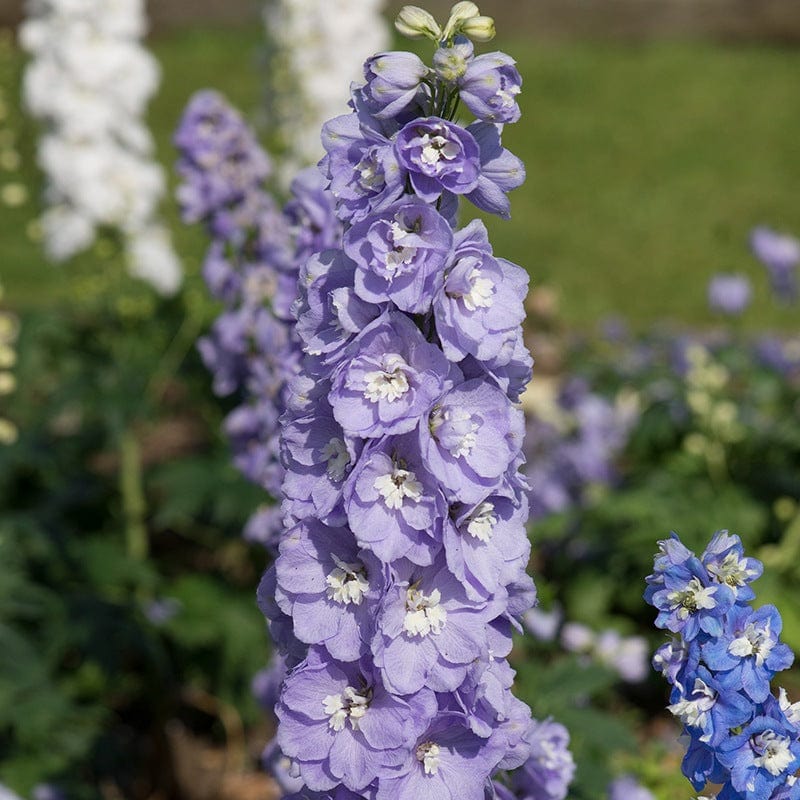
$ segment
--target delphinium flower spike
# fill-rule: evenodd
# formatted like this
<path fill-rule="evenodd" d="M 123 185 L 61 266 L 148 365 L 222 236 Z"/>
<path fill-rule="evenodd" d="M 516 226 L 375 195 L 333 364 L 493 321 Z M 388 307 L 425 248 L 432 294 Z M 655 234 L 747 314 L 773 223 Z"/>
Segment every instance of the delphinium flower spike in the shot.
<path fill-rule="evenodd" d="M 174 139 L 181 156 L 177 168 L 182 180 L 177 194 L 185 222 L 203 222 L 212 240 L 202 272 L 212 295 L 225 305 L 210 333 L 197 343 L 204 361 L 214 377 L 214 391 L 221 396 L 233 395 L 242 401 L 228 416 L 224 426 L 234 448 L 234 462 L 246 477 L 266 489 L 274 499 L 279 496 L 284 474 L 279 458 L 278 420 L 284 409 L 289 380 L 297 373 L 300 352 L 291 309 L 296 298 L 299 266 L 313 253 L 339 243 L 342 227 L 333 215 L 329 195 L 322 191 L 323 180 L 317 169 L 303 170 L 292 183 L 290 199 L 281 210 L 269 187 L 273 165 L 238 112 L 217 92 L 203 90 L 190 99 Z M 244 535 L 270 545 L 280 527 L 280 516 L 274 507 L 265 506 L 247 525 Z"/>
<path fill-rule="evenodd" d="M 475 56 L 471 39 L 487 41 L 495 26 L 473 3 L 457 3 L 444 27 L 423 9 L 404 7 L 397 20 L 400 32 L 429 38 L 437 45 L 431 67 L 409 52 L 384 52 L 366 60 L 363 84 L 352 89 L 351 112 L 324 125 L 322 170 L 344 231 L 341 246 L 317 253 L 300 266 L 299 297 L 294 306 L 303 359 L 288 396 L 282 427 L 284 530 L 276 562 L 262 580 L 258 596 L 287 669 L 275 711 L 280 722 L 269 760 L 289 797 L 390 799 L 410 796 L 481 800 L 494 794 L 562 800 L 573 771 L 566 729 L 551 721 L 537 722 L 511 691 L 514 674 L 506 659 L 521 615 L 535 603 L 535 586 L 525 571 L 528 559 L 526 482 L 519 472 L 524 425 L 517 402 L 530 377 L 532 361 L 522 341 L 523 302 L 528 280 L 524 269 L 494 255 L 484 224 L 476 220 L 459 229 L 455 217 L 462 196 L 484 210 L 508 217 L 508 192 L 524 181 L 523 163 L 502 146 L 502 126 L 519 118 L 520 77 L 510 56 Z M 460 106 L 477 117 L 465 127 L 456 118 Z M 522 766 L 517 778 L 505 773 Z"/>
<path fill-rule="evenodd" d="M 144 120 L 146 105 L 161 81 L 157 62 L 141 43 L 147 24 L 144 0 L 84 0 L 78 3 L 61 0 L 26 0 L 26 19 L 18 32 L 22 47 L 33 57 L 25 71 L 23 90 L 26 108 L 46 126 L 38 148 L 38 162 L 47 178 L 45 197 L 47 207 L 41 220 L 46 250 L 51 258 L 61 262 L 90 247 L 99 229 L 115 230 L 123 241 L 131 274 L 152 284 L 162 294 L 173 294 L 181 284 L 183 270 L 172 247 L 168 231 L 158 220 L 158 205 L 167 189 L 163 171 L 153 158 L 154 142 Z"/>
<path fill-rule="evenodd" d="M 699 559 L 675 536 L 661 542 L 653 574 L 648 577 L 645 599 L 659 611 L 656 626 L 673 632 L 673 638 L 658 649 L 652 662 L 672 686 L 669 709 L 682 723 L 690 742 L 681 768 L 698 792 L 708 783 L 723 784 L 716 800 L 783 800 L 800 797 L 796 773 L 800 765 L 800 711 L 797 704 L 791 704 L 782 688 L 777 698 L 770 691 L 771 678 L 791 665 L 794 657 L 788 646 L 780 641 L 781 617 L 772 604 L 753 609 L 754 592 L 749 584 L 761 575 L 762 564 L 744 554 L 740 538 L 723 530 L 716 533 Z"/>

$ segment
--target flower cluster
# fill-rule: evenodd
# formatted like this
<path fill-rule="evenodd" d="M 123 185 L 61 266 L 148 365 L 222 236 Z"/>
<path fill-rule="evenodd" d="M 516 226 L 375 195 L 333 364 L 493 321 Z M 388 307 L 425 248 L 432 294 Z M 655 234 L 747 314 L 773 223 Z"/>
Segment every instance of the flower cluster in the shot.
<path fill-rule="evenodd" d="M 181 156 L 177 168 L 183 181 L 177 194 L 185 222 L 203 222 L 212 240 L 202 271 L 212 295 L 225 305 L 210 333 L 197 343 L 205 363 L 214 376 L 214 391 L 221 396 L 234 395 L 244 401 L 228 415 L 224 426 L 234 448 L 234 462 L 244 475 L 277 498 L 283 481 L 278 444 L 278 419 L 284 410 L 288 381 L 296 374 L 300 356 L 291 309 L 296 297 L 299 266 L 313 253 L 339 244 L 342 228 L 333 216 L 330 198 L 322 191 L 323 179 L 316 169 L 304 170 L 291 185 L 291 198 L 281 210 L 267 187 L 273 165 L 238 112 L 214 91 L 198 92 L 188 104 L 174 139 Z M 253 516 L 244 535 L 269 544 L 280 525 L 279 515 L 269 507 Z"/>
<path fill-rule="evenodd" d="M 583 378 L 573 378 L 561 384 L 538 378 L 525 400 L 527 418 L 526 475 L 531 485 L 530 502 L 532 518 L 540 518 L 586 503 L 592 487 L 612 484 L 616 477 L 615 461 L 626 445 L 631 430 L 639 419 L 635 395 L 621 393 L 613 402 L 592 391 Z"/>
<path fill-rule="evenodd" d="M 322 154 L 318 133 L 323 123 L 341 112 L 347 100 L 347 87 L 360 76 L 360 69 L 365 57 L 386 47 L 389 42 L 389 32 L 381 11 L 385 0 L 268 0 L 263 11 L 267 36 L 273 49 L 270 67 L 270 114 L 277 122 L 278 136 L 289 155 L 287 172 L 297 167 L 316 163 Z"/>
<path fill-rule="evenodd" d="M 258 596 L 286 670 L 277 701 L 278 733 L 267 759 L 290 797 L 386 799 L 417 796 L 474 800 L 526 786 L 524 797 L 563 799 L 573 770 L 566 731 L 557 723 L 532 721 L 529 708 L 511 693 L 514 673 L 506 660 L 520 616 L 535 602 L 535 586 L 525 571 L 528 559 L 526 482 L 519 472 L 524 421 L 516 404 L 529 379 L 532 361 L 521 339 L 527 273 L 493 254 L 484 225 L 476 220 L 458 230 L 454 216 L 462 194 L 483 209 L 508 216 L 507 192 L 523 182 L 524 167 L 501 143 L 503 123 L 516 121 L 521 80 L 512 59 L 501 53 L 475 56 L 466 30 L 483 39 L 491 23 L 472 3 L 457 3 L 444 30 L 423 10 L 407 6 L 398 17 L 400 30 L 425 35 L 438 45 L 431 68 L 409 52 L 382 53 L 366 60 L 363 84 L 352 89 L 351 113 L 331 120 L 323 128 L 323 170 L 344 231 L 341 246 L 311 255 L 301 267 L 296 330 L 304 355 L 282 418 L 281 449 L 286 472 L 282 508 L 286 524 L 277 559 L 262 580 Z M 460 101 L 478 118 L 466 127 L 453 120 Z M 493 786 L 491 776 L 518 767 L 519 774 Z M 272 690 L 275 672 L 262 678 Z"/>
<path fill-rule="evenodd" d="M 16 352 L 14 347 L 18 334 L 18 321 L 15 315 L 0 308 L 0 399 L 14 393 L 16 386 L 16 380 L 12 370 L 16 362 Z M 0 445 L 11 444 L 16 441 L 18 434 L 17 426 L 4 416 L 0 415 Z M 3 288 L 0 284 L 0 300 L 3 295 Z"/>
<path fill-rule="evenodd" d="M 99 228 L 118 231 L 124 238 L 131 274 L 149 282 L 164 295 L 176 291 L 181 281 L 181 269 L 165 228 L 156 221 L 157 207 L 165 191 L 164 173 L 152 158 L 153 142 L 143 119 L 144 110 L 160 79 L 157 62 L 140 44 L 146 25 L 144 0 L 28 0 L 28 19 L 20 28 L 20 43 L 33 57 L 24 77 L 24 98 L 29 111 L 47 125 L 39 145 L 38 160 L 47 177 L 46 200 L 48 207 L 41 221 L 49 256 L 60 261 L 90 247 Z"/>
<path fill-rule="evenodd" d="M 682 723 L 690 741 L 682 770 L 698 792 L 709 782 L 725 785 L 717 796 L 720 800 L 781 800 L 800 797 L 800 786 L 794 775 L 800 765 L 800 706 L 790 704 L 783 689 L 777 698 L 771 693 L 770 682 L 776 673 L 790 667 L 794 657 L 788 646 L 780 641 L 781 618 L 775 606 L 765 605 L 754 611 L 751 582 L 761 575 L 762 563 L 745 555 L 739 537 L 719 530 L 699 559 L 675 535 L 661 542 L 652 575 L 648 576 L 645 599 L 659 611 L 655 626 L 671 631 L 674 639 L 658 648 L 653 663 L 673 687 L 669 709 Z"/>

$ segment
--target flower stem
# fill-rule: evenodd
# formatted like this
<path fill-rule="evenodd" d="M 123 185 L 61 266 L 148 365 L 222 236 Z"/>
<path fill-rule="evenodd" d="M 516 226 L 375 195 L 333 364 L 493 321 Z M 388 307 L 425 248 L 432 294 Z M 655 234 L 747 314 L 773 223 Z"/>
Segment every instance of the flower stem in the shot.
<path fill-rule="evenodd" d="M 149 550 L 148 534 L 144 519 L 146 510 L 145 498 L 142 483 L 142 468 L 140 448 L 132 429 L 125 429 L 120 440 L 120 463 L 119 486 L 123 510 L 127 551 L 130 558 L 140 562 L 146 560 Z"/>

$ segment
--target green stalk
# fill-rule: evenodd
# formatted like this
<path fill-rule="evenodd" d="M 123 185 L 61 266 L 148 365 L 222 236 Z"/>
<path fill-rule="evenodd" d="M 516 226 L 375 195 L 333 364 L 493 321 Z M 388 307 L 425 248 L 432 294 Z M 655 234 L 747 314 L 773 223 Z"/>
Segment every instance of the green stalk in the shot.
<path fill-rule="evenodd" d="M 145 521 L 146 506 L 143 488 L 141 454 L 138 442 L 132 430 L 126 429 L 120 438 L 120 465 L 119 484 L 124 520 L 127 551 L 130 558 L 140 563 L 147 559 L 149 551 L 149 541 Z"/>

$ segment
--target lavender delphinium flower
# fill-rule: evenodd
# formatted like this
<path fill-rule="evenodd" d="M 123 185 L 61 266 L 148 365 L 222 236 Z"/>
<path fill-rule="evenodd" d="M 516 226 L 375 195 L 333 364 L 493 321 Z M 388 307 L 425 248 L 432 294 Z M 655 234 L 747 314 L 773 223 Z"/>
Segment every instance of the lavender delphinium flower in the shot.
<path fill-rule="evenodd" d="M 730 274 L 717 274 L 710 281 L 707 289 L 709 308 L 727 315 L 739 315 L 747 308 L 751 299 L 752 291 L 749 280 L 744 275 Z"/>
<path fill-rule="evenodd" d="M 499 363 L 507 363 L 513 356 L 516 333 L 525 315 L 522 300 L 527 289 L 528 275 L 523 269 L 502 259 L 494 259 L 486 228 L 482 222 L 475 220 L 455 235 L 452 259 L 444 282 L 443 291 L 439 292 L 434 308 L 437 330 L 445 353 L 451 360 L 458 361 L 470 355 L 481 361 L 497 359 Z"/>
<path fill-rule="evenodd" d="M 360 298 L 372 304 L 391 300 L 400 310 L 412 313 L 426 313 L 441 288 L 445 263 L 453 245 L 453 234 L 447 221 L 430 205 L 416 200 L 412 202 L 401 201 L 381 213 L 368 216 L 348 230 L 344 238 L 344 251 L 356 264 L 355 291 Z"/>
<path fill-rule="evenodd" d="M 408 122 L 398 133 L 395 142 L 395 149 L 399 163 L 407 172 L 416 194 L 427 202 L 437 201 L 444 190 L 457 194 L 467 194 L 476 189 L 480 170 L 480 151 L 477 141 L 468 130 L 438 117 L 430 117 Z"/>
<path fill-rule="evenodd" d="M 517 118 L 505 103 L 516 98 L 520 82 L 509 57 L 495 56 L 462 74 L 441 69 L 443 61 L 477 60 L 461 34 L 486 38 L 493 27 L 473 3 L 457 3 L 444 29 L 425 11 L 408 6 L 401 12 L 399 29 L 429 36 L 438 48 L 433 69 L 409 54 L 383 52 L 365 63 L 365 84 L 352 89 L 351 113 L 328 122 L 322 133 L 327 154 L 321 165 L 336 215 L 343 225 L 342 244 L 309 256 L 299 270 L 296 336 L 303 357 L 287 388 L 282 426 L 284 530 L 276 563 L 263 577 L 258 598 L 288 669 L 275 710 L 280 721 L 270 761 L 287 787 L 298 776 L 305 784 L 296 797 L 435 797 L 444 800 L 483 800 L 493 775 L 517 768 L 560 800 L 572 775 L 566 730 L 554 723 L 535 723 L 527 706 L 512 695 L 511 632 L 536 599 L 535 587 L 525 571 L 529 553 L 525 480 L 519 473 L 524 423 L 516 403 L 531 374 L 520 327 L 527 276 L 522 269 L 494 256 L 482 223 L 455 229 L 459 197 L 506 216 L 508 190 L 522 183 L 523 165 L 500 144 L 502 122 Z M 466 127 L 455 119 L 462 79 L 478 112 L 479 119 Z M 490 124 L 484 107 L 497 109 Z"/>
<path fill-rule="evenodd" d="M 342 360 L 331 375 L 332 384 L 329 397 L 334 416 L 348 435 L 371 439 L 408 432 L 416 428 L 420 417 L 453 381 L 450 377 L 451 366 L 438 347 L 427 341 L 407 315 L 389 310 L 365 329 L 342 356 Z"/>
<path fill-rule="evenodd" d="M 419 738 L 405 760 L 392 775 L 379 782 L 375 800 L 391 800 L 402 797 L 435 797 L 444 800 L 483 800 L 484 790 L 487 775 L 499 761 L 505 749 L 502 743 L 493 736 L 482 738 L 470 730 L 463 715 L 445 712 L 438 715 Z"/>
<path fill-rule="evenodd" d="M 197 343 L 202 357 L 214 377 L 214 391 L 221 395 L 235 395 L 243 402 L 228 415 L 224 427 L 234 449 L 234 464 L 252 481 L 264 487 L 274 497 L 278 497 L 284 476 L 278 440 L 278 420 L 285 407 L 289 381 L 297 370 L 301 354 L 292 314 L 300 268 L 311 255 L 339 243 L 342 228 L 331 212 L 331 203 L 317 169 L 304 170 L 291 185 L 291 198 L 281 211 L 268 188 L 273 166 L 240 115 L 217 92 L 203 91 L 195 95 L 187 106 L 174 139 L 180 153 L 177 169 L 183 181 L 177 195 L 186 222 L 203 222 L 212 238 L 202 273 L 212 294 L 226 306 L 209 333 Z M 278 515 L 260 511 L 247 527 L 246 536 L 271 547 L 282 522 Z"/>
<path fill-rule="evenodd" d="M 476 57 L 467 64 L 464 72 L 458 82 L 462 101 L 477 118 L 488 122 L 511 123 L 518 121 L 520 117 L 520 110 L 515 97 L 521 92 L 521 79 L 514 60 L 504 53 L 491 53 Z"/>
<path fill-rule="evenodd" d="M 425 98 L 424 78 L 428 75 L 429 69 L 419 57 L 409 52 L 398 51 L 382 53 L 367 59 L 364 64 L 364 76 L 366 81 L 362 89 L 362 94 L 366 108 L 378 119 L 392 119 L 413 106 L 420 106 Z"/>
<path fill-rule="evenodd" d="M 778 699 L 770 693 L 770 680 L 794 661 L 792 651 L 779 640 L 781 621 L 776 607 L 767 605 L 755 610 L 748 604 L 755 597 L 749 584 L 761 574 L 762 564 L 744 554 L 740 538 L 719 530 L 699 559 L 682 545 L 676 536 L 662 543 L 644 598 L 661 611 L 655 625 L 678 632 L 678 638 L 658 649 L 653 664 L 673 686 L 669 710 L 680 719 L 690 740 L 682 770 L 698 792 L 708 783 L 724 784 L 717 797 L 727 800 L 771 800 L 796 796 L 795 774 L 800 764 L 800 718 L 781 688 Z M 679 607 L 687 618 L 712 612 L 715 616 L 714 625 L 689 628 L 675 624 L 675 613 L 665 606 L 665 598 L 676 591 L 680 593 Z M 733 602 L 709 607 L 715 595 L 705 593 L 715 586 L 726 590 Z M 688 572 L 692 577 L 703 590 L 685 583 Z"/>
<path fill-rule="evenodd" d="M 533 721 L 525 737 L 531 746 L 531 755 L 519 770 L 513 774 L 511 784 L 515 791 L 515 796 L 521 800 L 564 800 L 575 771 L 575 764 L 569 749 L 569 734 L 563 725 L 548 719 L 541 722 Z"/>

